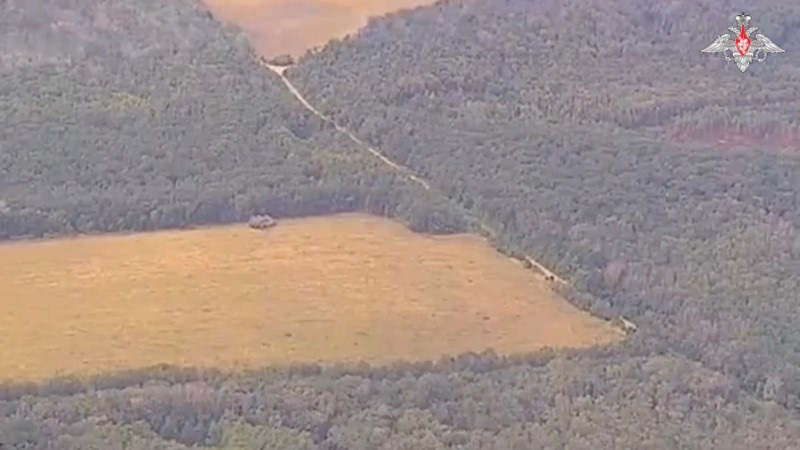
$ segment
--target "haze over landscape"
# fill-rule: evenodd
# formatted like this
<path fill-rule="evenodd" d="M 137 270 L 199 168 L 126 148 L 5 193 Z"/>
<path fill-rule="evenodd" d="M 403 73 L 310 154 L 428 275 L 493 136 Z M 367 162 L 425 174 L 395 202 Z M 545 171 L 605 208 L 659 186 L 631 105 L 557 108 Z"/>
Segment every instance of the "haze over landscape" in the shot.
<path fill-rule="evenodd" d="M 0 377 L 0 442 L 9 448 L 248 449 L 800 449 L 800 200 L 800 115 L 800 4 L 779 0 L 749 12 L 761 30 L 788 52 L 740 72 L 719 58 L 699 53 L 744 6 L 709 0 L 629 3 L 613 0 L 582 3 L 541 0 L 411 2 L 159 0 L 10 0 L 0 5 L 0 237 Z M 315 48 L 284 73 L 267 70 L 256 55 L 302 54 Z M 257 230 L 243 224 L 265 213 L 278 219 L 275 227 Z"/>
<path fill-rule="evenodd" d="M 334 38 L 340 38 L 356 32 L 366 24 L 369 18 L 404 9 L 433 3 L 433 0 L 228 0 L 204 0 L 209 8 L 219 19 L 234 24 L 247 33 L 255 49 L 264 57 L 270 58 L 284 54 L 289 54 L 296 57 L 301 56 L 307 51 L 322 46 Z"/>

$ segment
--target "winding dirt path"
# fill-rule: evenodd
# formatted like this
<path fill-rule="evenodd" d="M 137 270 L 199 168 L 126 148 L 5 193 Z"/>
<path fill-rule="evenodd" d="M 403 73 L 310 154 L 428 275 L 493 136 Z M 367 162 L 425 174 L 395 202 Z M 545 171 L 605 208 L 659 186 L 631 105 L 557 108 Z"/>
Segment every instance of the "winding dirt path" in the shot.
<path fill-rule="evenodd" d="M 331 118 L 321 112 L 311 104 L 304 97 L 285 75 L 285 71 L 288 67 L 281 67 L 272 65 L 262 62 L 263 65 L 278 74 L 287 88 L 293 95 L 305 108 L 324 121 L 334 126 L 336 130 L 344 134 L 353 142 L 379 159 L 394 170 L 402 174 L 412 181 L 420 185 L 426 190 L 430 190 L 431 186 L 428 182 L 414 174 L 410 169 L 391 160 L 374 148 L 370 146 L 347 129 L 337 123 Z"/>
<path fill-rule="evenodd" d="M 359 138 L 348 129 L 335 122 L 333 119 L 319 111 L 316 107 L 312 105 L 285 75 L 286 67 L 272 65 L 262 61 L 262 65 L 277 74 L 294 97 L 309 111 L 324 121 L 334 126 L 336 130 L 344 134 L 354 143 L 371 154 L 389 167 L 406 177 L 411 181 L 421 186 L 426 190 L 432 190 L 431 184 L 414 173 L 411 169 L 393 161 L 384 154 Z M 563 285 L 568 286 L 568 282 L 531 257 L 526 255 L 524 259 L 538 270 L 543 273 L 546 278 Z M 493 236 L 497 235 L 496 230 L 476 217 L 473 217 L 484 231 Z"/>

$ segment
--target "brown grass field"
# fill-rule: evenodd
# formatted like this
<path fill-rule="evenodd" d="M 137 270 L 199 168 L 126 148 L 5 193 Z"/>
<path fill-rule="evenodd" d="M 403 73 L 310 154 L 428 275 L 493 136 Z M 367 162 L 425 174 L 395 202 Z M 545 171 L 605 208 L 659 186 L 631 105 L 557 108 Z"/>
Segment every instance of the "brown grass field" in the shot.
<path fill-rule="evenodd" d="M 398 359 L 417 360 L 492 347 L 500 353 L 528 352 L 543 347 L 579 347 L 617 342 L 623 336 L 607 322 L 591 317 L 551 292 L 546 283 L 517 263 L 493 250 L 484 240 L 472 235 L 436 237 L 415 234 L 393 221 L 364 215 L 349 214 L 287 221 L 268 231 L 254 231 L 243 225 L 138 234 L 83 237 L 31 242 L 13 242 L 0 245 L 0 380 L 36 380 L 60 374 L 88 374 L 164 363 L 230 369 L 297 362 L 366 361 L 380 364 Z"/>
<path fill-rule="evenodd" d="M 366 25 L 368 18 L 381 15 L 403 9 L 434 3 L 434 0 L 203 0 L 215 16 L 223 21 L 235 24 L 245 31 L 250 37 L 256 50 L 263 56 L 270 57 L 285 53 L 299 56 L 309 49 L 323 45 L 332 39 L 341 37 L 354 32 Z"/>

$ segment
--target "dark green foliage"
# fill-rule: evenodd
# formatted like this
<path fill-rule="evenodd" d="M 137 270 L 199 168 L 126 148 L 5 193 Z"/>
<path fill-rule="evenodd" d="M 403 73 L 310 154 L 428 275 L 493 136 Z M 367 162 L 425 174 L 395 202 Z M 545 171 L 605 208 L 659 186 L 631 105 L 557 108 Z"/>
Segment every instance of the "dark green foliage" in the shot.
<path fill-rule="evenodd" d="M 735 109 L 768 105 L 776 119 L 797 108 L 800 68 L 790 54 L 774 55 L 762 64 L 753 64 L 744 75 L 717 56 L 699 52 L 732 24 L 733 6 L 723 6 L 716 0 L 663 2 L 651 1 L 637 2 L 635 9 L 620 0 L 586 2 L 555 0 L 506 0 L 500 5 L 482 0 L 466 0 L 394 14 L 390 20 L 373 20 L 357 39 L 333 42 L 290 72 L 311 98 L 323 102 L 322 107 L 343 123 L 354 125 L 377 143 L 382 137 L 386 120 L 403 125 L 395 131 L 414 135 L 415 122 L 408 112 L 423 109 L 436 112 L 439 117 L 457 120 L 474 132 L 515 117 L 526 122 L 571 121 L 590 123 L 600 120 L 628 127 L 670 125 L 680 114 L 711 106 L 726 106 Z M 776 0 L 752 13 L 755 26 L 790 52 L 800 40 L 800 5 L 791 0 Z M 370 115 L 363 115 L 360 110 L 381 106 Z"/>
<path fill-rule="evenodd" d="M 729 25 L 728 11 L 716 2 L 603 2 L 511 1 L 450 2 L 372 22 L 357 38 L 329 44 L 324 51 L 308 56 L 289 75 L 317 106 L 390 155 L 425 176 L 457 202 L 499 230 L 498 244 L 531 253 L 574 282 L 569 297 L 603 316 L 625 315 L 640 325 L 630 349 L 646 352 L 667 348 L 736 379 L 748 393 L 800 412 L 800 233 L 800 168 L 797 113 L 800 97 L 797 59 L 778 54 L 743 73 L 700 51 Z M 796 47 L 800 4 L 780 0 L 751 13 L 763 32 L 788 48 Z M 709 132 L 718 138 L 743 139 L 741 148 L 712 147 L 673 140 L 673 135 Z M 626 261 L 625 276 L 610 284 L 606 270 L 613 261 Z M 788 140 L 787 152 L 771 152 L 774 137 Z"/>
<path fill-rule="evenodd" d="M 421 199 L 413 202 L 408 211 L 408 226 L 412 231 L 425 232 L 444 234 L 454 233 L 468 229 L 469 225 L 463 210 L 454 207 L 448 202 L 444 200 L 435 200 L 427 201 Z"/>
<path fill-rule="evenodd" d="M 776 404 L 752 401 L 733 379 L 678 357 L 612 355 L 600 351 L 558 357 L 543 355 L 507 360 L 490 352 L 425 364 L 402 364 L 387 368 L 302 368 L 280 372 L 271 371 L 221 378 L 200 373 L 184 381 L 165 381 L 165 369 L 125 386 L 93 390 L 62 397 L 35 395 L 0 402 L 0 435 L 9 443 L 31 442 L 31 448 L 187 448 L 193 444 L 210 448 L 315 449 L 535 449 L 558 448 L 581 449 L 612 448 L 663 449 L 669 448 L 790 449 L 800 440 L 800 424 Z"/>
<path fill-rule="evenodd" d="M 41 0 L 22 2 L 3 2 L 2 53 L 0 76 L 0 238 L 66 233 L 149 229 L 246 220 L 252 215 L 266 212 L 282 217 L 368 209 L 389 216 L 410 217 L 411 211 L 396 210 L 396 199 L 419 197 L 420 193 L 302 107 L 285 88 L 277 76 L 262 68 L 241 34 L 221 28 L 203 9 L 177 1 L 83 0 L 71 3 Z"/>
<path fill-rule="evenodd" d="M 356 210 L 403 218 L 413 229 L 443 233 L 477 227 L 464 211 L 492 225 L 491 240 L 508 255 L 532 254 L 573 282 L 564 292 L 573 302 L 607 318 L 630 317 L 640 328 L 621 347 L 505 358 L 490 353 L 380 368 L 306 366 L 231 376 L 219 372 L 159 367 L 83 380 L 68 379 L 0 388 L 0 441 L 11 448 L 150 449 L 224 448 L 331 449 L 787 449 L 800 448 L 800 297 L 800 161 L 794 153 L 776 153 L 761 145 L 731 151 L 672 139 L 736 132 L 761 140 L 796 136 L 799 65 L 789 56 L 800 48 L 800 6 L 789 0 L 774 1 L 753 15 L 759 27 L 789 52 L 743 74 L 698 51 L 730 24 L 718 2 L 566 2 L 553 0 L 453 1 L 372 22 L 362 37 L 333 43 L 289 72 L 312 101 L 356 133 L 428 179 L 448 196 L 425 192 L 390 172 L 296 104 L 275 77 L 261 69 L 239 33 L 222 30 L 205 12 L 177 1 L 11 1 L 3 2 L 0 101 L 0 237 L 67 232 L 154 228 L 247 219 L 251 214 L 300 215 Z"/>

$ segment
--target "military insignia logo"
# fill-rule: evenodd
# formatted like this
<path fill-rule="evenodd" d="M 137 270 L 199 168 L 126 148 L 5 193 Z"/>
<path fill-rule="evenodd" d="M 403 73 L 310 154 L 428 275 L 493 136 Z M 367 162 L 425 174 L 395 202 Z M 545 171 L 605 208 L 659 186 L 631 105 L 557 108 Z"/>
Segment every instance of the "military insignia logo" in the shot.
<path fill-rule="evenodd" d="M 752 33 L 758 30 L 758 27 L 750 26 L 751 16 L 741 13 L 735 17 L 738 26 L 727 28 L 736 36 L 733 40 L 731 34 L 719 35 L 713 43 L 700 52 L 705 53 L 722 53 L 726 62 L 734 62 L 741 72 L 745 72 L 751 62 L 763 62 L 767 57 L 769 53 L 782 53 L 786 52 L 763 34 L 755 34 L 755 41 L 751 37 Z"/>

